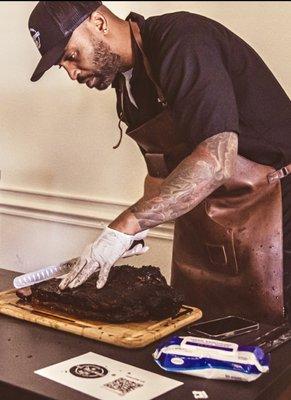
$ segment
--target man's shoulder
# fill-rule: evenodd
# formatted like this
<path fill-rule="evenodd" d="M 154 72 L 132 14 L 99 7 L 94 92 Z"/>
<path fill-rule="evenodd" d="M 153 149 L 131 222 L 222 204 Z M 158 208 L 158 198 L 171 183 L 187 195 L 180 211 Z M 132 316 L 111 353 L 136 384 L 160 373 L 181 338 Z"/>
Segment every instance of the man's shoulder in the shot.
<path fill-rule="evenodd" d="M 145 21 L 145 25 L 149 31 L 162 30 L 167 30 L 171 29 L 176 31 L 178 33 L 190 32 L 194 31 L 196 32 L 199 30 L 207 31 L 213 27 L 220 27 L 221 29 L 225 29 L 225 27 L 216 21 L 202 15 L 189 12 L 185 11 L 177 11 L 179 12 L 165 13 L 165 14 L 148 17 Z"/>
<path fill-rule="evenodd" d="M 205 21 L 210 20 L 209 18 L 199 14 L 194 13 L 187 11 L 178 11 L 176 12 L 166 13 L 158 15 L 153 15 L 145 19 L 146 22 L 150 22 L 168 21 L 179 20 L 187 23 L 187 21 Z"/>
<path fill-rule="evenodd" d="M 190 43 L 212 42 L 218 38 L 225 38 L 229 35 L 230 31 L 220 23 L 202 15 L 197 14 L 185 11 L 180 11 L 149 17 L 144 21 L 143 30 L 143 37 L 145 40 L 145 45 L 150 49 L 156 49 L 161 46 L 176 45 L 185 46 Z"/>

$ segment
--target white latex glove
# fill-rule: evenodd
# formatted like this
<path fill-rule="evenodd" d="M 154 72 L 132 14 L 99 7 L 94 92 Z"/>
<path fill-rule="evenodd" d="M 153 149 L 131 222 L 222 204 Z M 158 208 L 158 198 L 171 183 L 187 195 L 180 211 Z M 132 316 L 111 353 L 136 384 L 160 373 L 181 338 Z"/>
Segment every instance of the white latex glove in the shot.
<path fill-rule="evenodd" d="M 133 256 L 141 255 L 145 253 L 149 250 L 149 247 L 145 245 L 141 244 L 143 243 L 139 243 L 132 248 L 124 253 L 121 257 L 122 258 L 127 258 Z"/>
<path fill-rule="evenodd" d="M 72 288 L 77 287 L 84 283 L 94 272 L 99 271 L 99 276 L 96 285 L 98 289 L 102 288 L 106 282 L 111 268 L 116 261 L 123 255 L 127 256 L 144 253 L 148 248 L 144 251 L 139 248 L 139 253 L 138 253 L 136 249 L 129 250 L 134 240 L 142 240 L 142 236 L 145 237 L 147 232 L 142 232 L 136 235 L 128 235 L 110 228 L 106 227 L 95 242 L 86 247 L 79 260 L 73 268 L 62 280 L 59 286 L 62 290 L 67 287 Z"/>
<path fill-rule="evenodd" d="M 121 257 L 121 258 L 125 258 L 138 255 L 141 255 L 145 253 L 149 250 L 149 247 L 145 245 L 143 240 L 145 239 L 148 233 L 149 229 L 147 229 L 134 235 L 134 241 L 131 246 L 131 248 L 124 253 Z M 135 242 L 140 242 L 138 241 L 142 241 L 141 243 L 135 244 Z"/>

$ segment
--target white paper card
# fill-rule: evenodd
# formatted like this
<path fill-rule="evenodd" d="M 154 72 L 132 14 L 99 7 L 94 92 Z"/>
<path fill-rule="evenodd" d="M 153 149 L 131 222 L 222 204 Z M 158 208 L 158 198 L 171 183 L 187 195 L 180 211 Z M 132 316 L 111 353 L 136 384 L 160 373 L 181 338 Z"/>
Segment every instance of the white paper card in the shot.
<path fill-rule="evenodd" d="M 164 377 L 160 375 L 102 356 L 92 352 L 89 352 L 85 354 L 50 366 L 33 372 L 37 374 L 101 400 L 115 400 L 119 399 L 138 400 L 150 400 L 183 384 L 183 382 Z"/>

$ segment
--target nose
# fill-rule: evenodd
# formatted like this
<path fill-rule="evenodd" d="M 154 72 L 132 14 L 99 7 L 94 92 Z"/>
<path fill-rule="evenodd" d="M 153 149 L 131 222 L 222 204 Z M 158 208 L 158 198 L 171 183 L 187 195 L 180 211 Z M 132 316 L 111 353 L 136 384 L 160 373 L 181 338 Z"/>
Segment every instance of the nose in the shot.
<path fill-rule="evenodd" d="M 73 80 L 77 80 L 77 78 L 81 71 L 78 69 L 74 67 L 72 67 L 64 66 L 64 67 L 66 70 L 70 78 L 71 79 Z"/>

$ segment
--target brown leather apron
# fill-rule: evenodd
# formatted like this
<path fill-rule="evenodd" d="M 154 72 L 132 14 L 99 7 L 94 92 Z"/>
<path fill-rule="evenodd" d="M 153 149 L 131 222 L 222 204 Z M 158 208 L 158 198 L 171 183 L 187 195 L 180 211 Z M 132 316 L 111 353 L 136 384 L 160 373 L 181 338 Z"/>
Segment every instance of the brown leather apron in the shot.
<path fill-rule="evenodd" d="M 281 178 L 291 173 L 291 164 L 278 171 L 271 167 L 251 161 L 239 155 L 237 159 L 235 171 L 231 179 L 192 210 L 175 220 L 172 268 L 172 285 L 184 293 L 187 304 L 192 304 L 202 309 L 205 317 L 218 317 L 222 315 L 238 315 L 263 321 L 280 322 L 284 316 L 283 291 L 283 251 Z M 138 143 L 144 156 L 150 177 L 164 178 L 191 152 L 191 148 L 183 139 L 183 135 L 175 134 L 172 116 L 161 90 L 153 77 L 149 63 L 143 51 L 140 33 L 135 23 L 130 22 L 133 36 L 142 54 L 146 72 L 156 87 L 159 100 L 165 106 L 163 112 L 136 129 L 126 133 Z M 123 103 L 124 83 L 120 88 L 121 104 Z"/>

